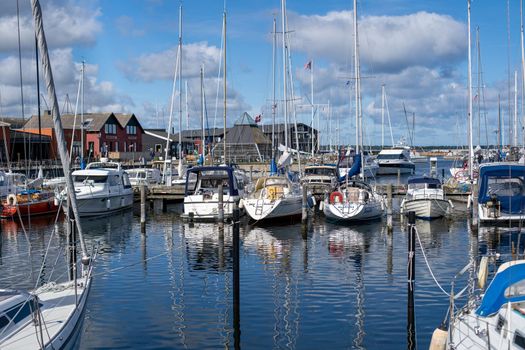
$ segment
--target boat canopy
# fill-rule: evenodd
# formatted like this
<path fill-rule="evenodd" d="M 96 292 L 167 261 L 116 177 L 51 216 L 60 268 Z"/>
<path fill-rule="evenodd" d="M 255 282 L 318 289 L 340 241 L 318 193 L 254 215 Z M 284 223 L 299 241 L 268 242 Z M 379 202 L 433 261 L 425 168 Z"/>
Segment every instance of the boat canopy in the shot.
<path fill-rule="evenodd" d="M 234 174 L 234 169 L 229 166 L 196 166 L 198 167 L 193 167 L 187 170 L 186 176 L 186 180 L 185 191 L 186 195 L 187 195 L 194 190 L 188 187 L 190 184 L 196 187 L 197 183 L 194 183 L 195 178 L 200 179 L 202 185 L 202 180 L 205 180 L 216 189 L 218 189 L 219 182 L 227 179 L 227 183 L 230 196 L 239 196 L 238 188 Z"/>
<path fill-rule="evenodd" d="M 525 301 L 525 286 L 523 282 L 525 281 L 525 260 L 515 261 L 502 265 L 487 289 L 487 290 L 478 309 L 476 310 L 476 314 L 480 316 L 486 317 L 498 312 L 502 306 L 508 302 L 516 302 Z"/>
<path fill-rule="evenodd" d="M 501 211 L 513 214 L 518 214 L 525 210 L 525 165 L 505 163 L 499 164 L 489 164 L 480 167 L 479 174 L 479 188 L 478 203 L 483 204 L 489 202 L 495 195 L 500 204 Z"/>
<path fill-rule="evenodd" d="M 416 176 L 412 177 L 408 177 L 408 184 L 425 184 L 436 185 L 440 186 L 441 185 L 441 181 L 439 179 L 431 177 L 425 176 Z"/>

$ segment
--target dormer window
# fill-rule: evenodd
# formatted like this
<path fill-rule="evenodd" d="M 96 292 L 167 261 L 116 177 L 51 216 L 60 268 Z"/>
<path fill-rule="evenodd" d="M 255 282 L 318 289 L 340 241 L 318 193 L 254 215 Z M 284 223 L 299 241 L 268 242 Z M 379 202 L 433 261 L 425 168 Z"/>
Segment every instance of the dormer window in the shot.
<path fill-rule="evenodd" d="M 105 125 L 105 133 L 108 134 L 116 134 L 117 130 L 117 128 L 116 124 L 112 124 L 108 123 L 106 124 Z"/>
<path fill-rule="evenodd" d="M 130 125 L 126 126 L 126 131 L 128 135 L 135 135 L 137 132 L 137 127 L 133 125 Z"/>

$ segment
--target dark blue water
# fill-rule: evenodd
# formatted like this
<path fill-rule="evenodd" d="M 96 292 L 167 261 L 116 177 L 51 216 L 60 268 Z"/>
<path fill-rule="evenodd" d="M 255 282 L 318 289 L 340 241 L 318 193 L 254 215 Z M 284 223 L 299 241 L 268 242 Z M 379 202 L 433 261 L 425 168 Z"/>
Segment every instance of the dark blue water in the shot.
<path fill-rule="evenodd" d="M 243 221 L 240 231 L 240 347 L 247 349 L 322 349 L 402 349 L 407 347 L 407 240 L 406 223 L 396 214 L 393 234 L 387 234 L 384 221 L 348 226 L 330 224 L 318 213 L 312 218 L 307 235 L 302 235 L 300 224 L 282 226 L 252 227 Z M 168 348 L 181 349 L 234 348 L 232 261 L 232 227 L 227 225 L 223 232 L 214 224 L 186 224 L 179 219 L 181 205 L 172 205 L 166 213 L 149 213 L 146 235 L 141 234 L 138 216 L 130 211 L 104 218 L 85 220 L 83 224 L 90 246 L 97 240 L 100 246 L 92 288 L 81 333 L 80 349 L 130 348 L 151 349 Z M 28 253 L 28 244 L 19 224 L 10 221 L 3 224 L 0 272 L 2 286 L 32 287 L 39 280 L 27 271 L 38 269 L 53 229 L 58 230 L 52 242 L 56 247 L 48 257 L 43 279 L 53 276 L 64 276 L 64 225 L 49 219 L 32 224 L 28 235 L 32 248 L 31 257 Z M 473 257 L 500 244 L 490 231 L 474 235 L 469 232 L 465 207 L 451 218 L 417 222 L 418 231 L 430 264 L 437 279 L 448 293 L 452 277 Z M 418 246 L 416 257 L 416 285 L 415 294 L 416 336 L 418 348 L 428 348 L 432 331 L 445 317 L 449 298 L 438 289 L 428 270 Z M 465 279 L 460 279 L 458 289 L 467 283 Z"/>

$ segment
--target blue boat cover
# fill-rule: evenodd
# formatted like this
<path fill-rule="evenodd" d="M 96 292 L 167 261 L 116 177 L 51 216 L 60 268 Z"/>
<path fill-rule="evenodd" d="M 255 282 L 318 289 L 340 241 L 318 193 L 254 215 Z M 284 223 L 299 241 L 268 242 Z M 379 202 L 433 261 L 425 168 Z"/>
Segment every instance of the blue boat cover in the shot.
<path fill-rule="evenodd" d="M 412 177 L 409 177 L 408 180 L 408 184 L 416 184 L 423 183 L 430 184 L 441 185 L 441 181 L 439 179 L 431 177 L 425 176 L 416 176 Z"/>
<path fill-rule="evenodd" d="M 272 157 L 270 165 L 270 175 L 273 175 L 277 174 L 277 165 L 275 161 L 275 158 Z"/>
<path fill-rule="evenodd" d="M 478 202 L 482 204 L 491 200 L 491 193 L 489 193 L 489 179 L 503 179 L 520 178 L 522 181 L 525 180 L 525 166 L 517 164 L 497 164 L 493 165 L 480 167 L 479 180 L 479 189 Z M 525 195 L 521 192 L 514 195 L 499 195 L 496 193 L 497 198 L 500 203 L 500 210 L 505 213 L 518 214 L 525 211 Z"/>
<path fill-rule="evenodd" d="M 509 301 L 512 302 L 516 302 L 525 301 L 525 295 L 514 296 L 509 298 L 505 296 L 505 292 L 509 286 L 525 279 L 525 264 L 516 264 L 508 267 L 503 271 L 496 274 L 496 275 L 490 284 L 482 300 L 482 303 L 476 311 L 477 315 L 485 317 L 489 316 L 497 312 L 503 305 Z"/>
<path fill-rule="evenodd" d="M 339 182 L 345 182 L 347 177 L 349 179 L 356 175 L 360 173 L 361 169 L 361 154 L 358 154 L 354 156 L 354 158 L 353 163 L 351 168 L 348 172 L 348 173 L 340 177 L 339 178 Z"/>

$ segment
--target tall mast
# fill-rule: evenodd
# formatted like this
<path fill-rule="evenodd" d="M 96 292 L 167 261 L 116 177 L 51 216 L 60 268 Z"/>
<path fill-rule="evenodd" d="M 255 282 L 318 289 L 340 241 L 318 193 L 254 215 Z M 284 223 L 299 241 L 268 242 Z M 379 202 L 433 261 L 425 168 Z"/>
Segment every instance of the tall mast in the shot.
<path fill-rule="evenodd" d="M 381 109 L 381 121 L 382 119 L 381 128 L 382 142 L 381 147 L 383 150 L 384 146 L 384 117 L 385 99 L 385 86 L 386 85 L 382 84 L 382 91 L 381 102 L 382 100 Z"/>
<path fill-rule="evenodd" d="M 284 108 L 284 130 L 285 144 L 286 150 L 288 147 L 288 129 L 287 120 L 288 114 L 287 83 L 287 75 L 286 40 L 286 22 L 285 18 L 286 14 L 286 0 L 281 0 L 282 22 L 282 45 L 283 67 L 283 88 L 284 102 L 283 100 Z"/>
<path fill-rule="evenodd" d="M 356 154 L 359 154 L 360 150 L 360 90 L 359 68 L 358 45 L 358 41 L 357 10 L 357 0 L 354 0 L 353 26 L 354 30 L 354 72 L 356 81 L 355 88 L 355 101 L 356 105 L 355 107 L 356 129 Z"/>
<path fill-rule="evenodd" d="M 272 95 L 273 93 L 272 100 L 272 119 L 273 117 L 272 124 L 272 160 L 274 156 L 275 146 L 275 122 L 277 105 L 276 104 L 276 77 L 275 73 L 276 69 L 276 46 L 277 42 L 276 27 L 276 18 L 274 15 L 273 22 L 273 34 L 272 57 L 272 90 L 273 88 Z"/>
<path fill-rule="evenodd" d="M 73 181 L 71 175 L 70 163 L 66 147 L 65 139 L 61 121 L 59 107 L 55 89 L 53 77 L 44 30 L 43 25 L 41 9 L 38 0 L 32 0 L 32 11 L 35 24 L 35 29 L 41 55 L 44 76 L 48 93 L 48 97 L 52 105 L 52 116 L 57 140 L 57 144 L 61 160 L 69 196 L 71 208 L 74 216 L 82 253 L 82 260 L 83 264 L 87 265 L 89 261 L 87 250 L 85 245 L 82 227 L 80 223 L 76 198 L 76 194 L 74 190 Z"/>
<path fill-rule="evenodd" d="M 38 44 L 36 36 L 35 37 L 35 51 L 36 61 L 35 59 L 36 67 L 36 71 L 37 93 L 37 106 L 38 110 L 37 112 L 38 120 L 39 142 L 39 158 L 42 163 L 43 159 L 43 152 L 42 142 L 41 119 L 41 109 L 40 90 L 39 67 L 38 48 Z"/>
<path fill-rule="evenodd" d="M 480 46 L 479 25 L 476 29 L 476 37 L 477 59 L 477 64 L 478 68 L 477 77 L 477 104 L 478 124 L 478 144 L 481 144 L 481 55 Z"/>
<path fill-rule="evenodd" d="M 200 73 L 201 103 L 201 122 L 202 134 L 201 151 L 201 155 L 203 163 L 204 166 L 205 164 L 205 143 L 206 145 L 205 136 L 204 115 L 204 86 L 203 88 L 204 81 L 203 83 L 204 77 L 204 70 L 203 66 L 201 66 Z"/>
<path fill-rule="evenodd" d="M 523 95 L 525 92 L 525 57 L 524 40 L 524 36 L 523 13 L 523 0 L 521 0 L 520 3 L 520 25 L 521 47 L 521 55 L 522 77 L 522 112 L 521 110 L 522 118 L 522 123 L 525 124 L 525 115 L 524 110 Z M 524 133 L 523 131 L 522 136 L 524 138 L 523 142 L 523 146 L 525 146 L 525 131 Z"/>
<path fill-rule="evenodd" d="M 312 148 L 311 153 L 312 151 L 312 158 L 314 155 L 315 148 L 314 119 L 314 112 L 315 114 L 314 107 L 314 87 L 313 66 L 313 60 L 309 61 L 310 68 L 310 72 L 311 92 L 311 121 L 312 125 L 311 132 Z"/>
<path fill-rule="evenodd" d="M 182 120 L 183 116 L 182 111 L 182 4 L 180 4 L 179 11 L 179 38 L 178 42 L 179 48 L 178 53 L 179 51 L 179 135 L 178 140 L 179 144 L 178 146 L 179 150 L 178 154 L 179 158 L 179 169 L 180 171 L 182 167 Z M 183 175 L 179 172 L 179 177 L 179 178 Z"/>
<path fill-rule="evenodd" d="M 470 24 L 471 1 L 467 0 L 468 8 L 468 133 L 469 155 L 469 176 L 472 181 L 474 177 L 473 174 L 473 164 L 474 156 L 473 149 L 472 126 L 472 115 L 473 111 L 472 96 L 472 88 L 471 55 L 471 22 Z"/>
<path fill-rule="evenodd" d="M 81 167 L 83 167 L 84 161 L 84 79 L 85 65 L 85 61 L 82 61 L 81 72 L 81 144 L 80 157 L 80 161 Z"/>
<path fill-rule="evenodd" d="M 223 149 L 224 161 L 227 165 L 226 150 L 226 129 L 227 107 L 227 81 L 226 56 L 227 58 L 226 51 L 226 9 L 224 9 L 223 18 L 223 35 L 224 39 L 223 58 L 224 62 L 223 71 L 223 89 L 224 99 L 223 130 Z"/>
<path fill-rule="evenodd" d="M 518 146 L 518 73 L 516 69 L 514 76 L 515 79 L 514 84 L 514 114 L 513 133 L 513 146 L 516 147 Z"/>

